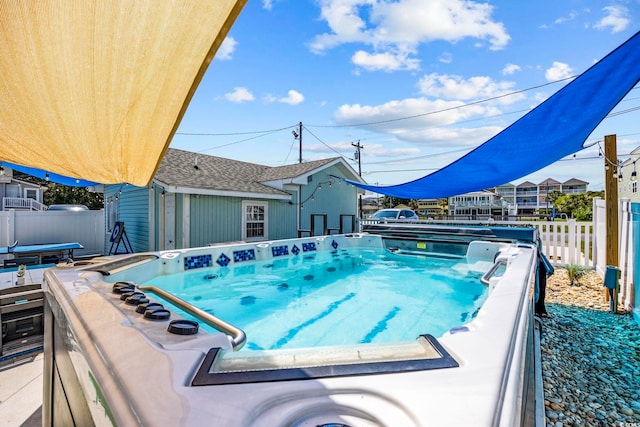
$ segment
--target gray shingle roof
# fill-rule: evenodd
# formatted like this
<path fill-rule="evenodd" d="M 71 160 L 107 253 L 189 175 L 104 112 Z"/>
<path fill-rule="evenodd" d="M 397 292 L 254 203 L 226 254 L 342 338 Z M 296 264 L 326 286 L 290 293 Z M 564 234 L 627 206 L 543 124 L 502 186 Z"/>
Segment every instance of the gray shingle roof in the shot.
<path fill-rule="evenodd" d="M 312 171 L 337 159 L 336 158 L 320 160 L 277 167 L 272 167 L 191 152 L 177 149 L 169 148 L 162 160 L 154 178 L 167 185 L 190 188 L 224 191 L 257 193 L 279 195 L 287 195 L 288 193 L 261 183 L 264 182 L 296 177 Z M 197 169 L 193 166 L 197 165 Z"/>
<path fill-rule="evenodd" d="M 588 182 L 579 179 L 573 178 L 570 179 L 562 183 L 564 185 L 579 185 L 588 184 Z"/>

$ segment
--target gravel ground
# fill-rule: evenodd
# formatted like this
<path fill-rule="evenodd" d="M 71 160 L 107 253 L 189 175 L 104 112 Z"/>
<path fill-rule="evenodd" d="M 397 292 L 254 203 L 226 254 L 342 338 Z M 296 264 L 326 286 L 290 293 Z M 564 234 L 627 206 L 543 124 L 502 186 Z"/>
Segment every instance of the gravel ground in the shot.
<path fill-rule="evenodd" d="M 541 345 L 546 416 L 547 427 L 581 426 L 601 426 L 640 427 L 640 328 L 633 320 L 630 314 L 609 312 L 609 303 L 605 301 L 603 282 L 597 273 L 590 271 L 579 279 L 578 285 L 570 286 L 566 270 L 557 267 L 555 273 L 547 281 L 546 308 L 550 316 L 541 318 L 543 324 Z"/>

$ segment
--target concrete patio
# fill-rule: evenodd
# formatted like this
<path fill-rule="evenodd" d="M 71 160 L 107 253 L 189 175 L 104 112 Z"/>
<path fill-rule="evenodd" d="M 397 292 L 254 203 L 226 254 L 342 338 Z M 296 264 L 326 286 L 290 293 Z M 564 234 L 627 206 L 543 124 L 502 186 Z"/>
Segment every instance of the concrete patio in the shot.
<path fill-rule="evenodd" d="M 42 426 L 41 411 L 43 391 L 43 352 L 38 352 L 9 364 L 0 367 L 0 427 L 13 427 L 17 426 L 28 427 Z M 0 290 L 10 288 L 16 285 L 16 269 L 0 270 Z M 25 284 L 41 284 L 44 268 L 29 267 L 25 275 Z"/>

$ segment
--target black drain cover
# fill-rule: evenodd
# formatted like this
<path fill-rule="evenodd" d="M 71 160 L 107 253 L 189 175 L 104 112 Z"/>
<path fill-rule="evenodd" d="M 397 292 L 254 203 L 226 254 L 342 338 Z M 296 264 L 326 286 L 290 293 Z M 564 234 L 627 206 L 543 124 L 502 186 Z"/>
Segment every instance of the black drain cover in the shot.
<path fill-rule="evenodd" d="M 199 328 L 199 323 L 194 321 L 183 319 L 171 321 L 169 325 L 167 331 L 173 334 L 186 335 L 192 335 L 197 333 Z"/>
<path fill-rule="evenodd" d="M 166 320 L 170 318 L 170 311 L 165 309 L 159 309 L 157 310 L 146 310 L 144 316 L 146 319 L 155 320 Z"/>

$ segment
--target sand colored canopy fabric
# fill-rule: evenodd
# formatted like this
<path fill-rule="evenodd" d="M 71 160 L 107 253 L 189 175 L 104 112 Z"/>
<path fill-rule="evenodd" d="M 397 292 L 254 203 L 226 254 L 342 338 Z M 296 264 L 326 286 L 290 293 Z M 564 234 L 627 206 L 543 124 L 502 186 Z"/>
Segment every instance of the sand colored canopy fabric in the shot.
<path fill-rule="evenodd" d="M 103 183 L 125 182 L 145 186 L 151 179 L 205 71 L 247 0 L 23 0 L 0 0 L 0 161 L 36 168 L 66 176 Z"/>

